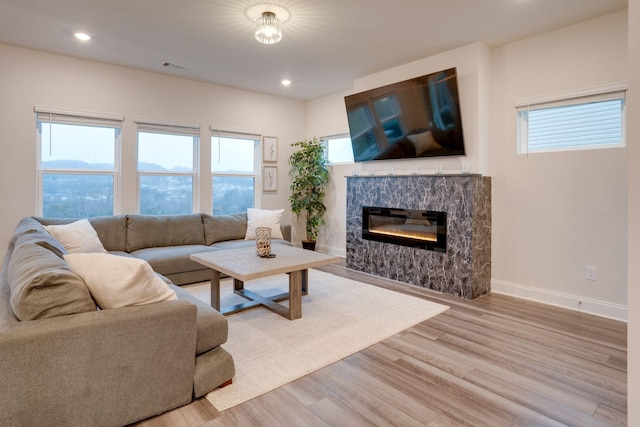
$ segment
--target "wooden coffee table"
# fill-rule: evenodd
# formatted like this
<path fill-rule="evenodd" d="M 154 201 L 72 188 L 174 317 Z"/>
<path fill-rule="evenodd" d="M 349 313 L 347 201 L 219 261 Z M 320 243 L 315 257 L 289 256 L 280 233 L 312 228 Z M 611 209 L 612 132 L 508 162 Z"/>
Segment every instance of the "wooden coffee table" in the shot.
<path fill-rule="evenodd" d="M 308 290 L 308 269 L 337 262 L 340 258 L 330 255 L 280 244 L 271 244 L 272 252 L 277 256 L 273 258 L 262 258 L 257 255 L 255 246 L 249 247 L 192 254 L 189 258 L 212 269 L 211 280 L 211 306 L 223 314 L 230 314 L 257 306 L 263 306 L 291 320 L 300 318 L 302 314 L 302 295 L 306 295 Z M 256 293 L 244 288 L 244 282 L 255 279 L 283 273 L 289 274 L 289 292 L 267 297 Z M 234 279 L 234 292 L 248 300 L 247 302 L 227 307 L 220 307 L 220 276 L 222 272 Z M 277 303 L 289 299 L 289 308 Z"/>

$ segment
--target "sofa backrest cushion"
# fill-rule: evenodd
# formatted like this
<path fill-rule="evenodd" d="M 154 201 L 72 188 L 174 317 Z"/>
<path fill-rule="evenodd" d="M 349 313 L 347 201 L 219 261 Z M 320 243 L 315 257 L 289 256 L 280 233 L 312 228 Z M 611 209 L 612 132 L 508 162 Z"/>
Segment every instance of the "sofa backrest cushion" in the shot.
<path fill-rule="evenodd" d="M 67 252 L 62 243 L 45 230 L 44 226 L 39 222 L 32 218 L 27 217 L 22 219 L 16 227 L 12 239 L 12 245 L 10 249 L 11 250 L 17 239 L 21 237 L 21 243 L 23 244 L 28 242 L 39 245 L 53 252 L 57 256 L 62 259 Z"/>
<path fill-rule="evenodd" d="M 114 216 L 110 216 L 89 218 L 89 221 L 95 230 L 103 245 L 107 251 L 126 251 L 127 243 L 127 215 L 118 215 Z"/>
<path fill-rule="evenodd" d="M 227 215 L 218 215 L 214 216 L 206 214 L 203 214 L 203 220 L 205 240 L 205 245 L 210 245 L 218 242 L 231 240 L 244 239 L 247 227 L 247 213 L 237 213 L 239 214 Z"/>
<path fill-rule="evenodd" d="M 10 304 L 17 318 L 23 321 L 54 317 L 92 311 L 96 311 L 96 306 L 85 284 L 80 277 L 71 271 L 65 261 L 42 244 L 35 243 L 36 235 L 25 234 L 16 238 L 7 268 L 8 278 L 11 293 Z"/>
<path fill-rule="evenodd" d="M 127 252 L 132 252 L 143 248 L 199 244 L 203 246 L 205 241 L 201 214 L 185 214 L 181 215 L 128 215 L 127 242 Z"/>
<path fill-rule="evenodd" d="M 127 215 L 121 215 L 97 217 L 87 218 L 95 230 L 102 244 L 107 251 L 126 251 L 127 245 Z M 36 217 L 35 220 L 44 225 L 53 225 L 68 224 L 77 221 L 78 219 L 65 218 L 63 219 L 56 218 Z"/>

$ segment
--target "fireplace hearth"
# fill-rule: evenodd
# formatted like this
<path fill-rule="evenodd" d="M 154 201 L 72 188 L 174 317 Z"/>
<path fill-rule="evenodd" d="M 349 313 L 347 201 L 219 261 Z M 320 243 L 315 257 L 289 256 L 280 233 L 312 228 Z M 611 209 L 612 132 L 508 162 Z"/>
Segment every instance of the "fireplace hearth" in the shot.
<path fill-rule="evenodd" d="M 447 217 L 445 212 L 408 209 L 363 206 L 362 219 L 362 239 L 384 242 L 404 246 L 413 247 L 446 253 Z"/>

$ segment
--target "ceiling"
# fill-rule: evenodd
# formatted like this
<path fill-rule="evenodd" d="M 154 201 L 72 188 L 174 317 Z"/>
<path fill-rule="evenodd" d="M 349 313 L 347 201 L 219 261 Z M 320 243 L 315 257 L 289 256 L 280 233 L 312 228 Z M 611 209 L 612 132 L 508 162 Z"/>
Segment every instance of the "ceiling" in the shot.
<path fill-rule="evenodd" d="M 357 78 L 474 42 L 481 42 L 493 47 L 626 8 L 627 0 L 287 0 L 264 1 L 287 8 L 291 18 L 282 25 L 283 40 L 277 45 L 262 45 L 253 38 L 254 25 L 246 16 L 246 10 L 260 1 L 256 0 L 0 0 L 0 42 L 50 52 L 303 100 L 308 100 L 349 89 Z M 81 42 L 72 36 L 77 31 L 83 31 L 94 37 L 88 42 Z M 165 62 L 191 67 L 190 71 L 164 67 Z M 279 84 L 284 77 L 293 81 L 289 88 Z"/>

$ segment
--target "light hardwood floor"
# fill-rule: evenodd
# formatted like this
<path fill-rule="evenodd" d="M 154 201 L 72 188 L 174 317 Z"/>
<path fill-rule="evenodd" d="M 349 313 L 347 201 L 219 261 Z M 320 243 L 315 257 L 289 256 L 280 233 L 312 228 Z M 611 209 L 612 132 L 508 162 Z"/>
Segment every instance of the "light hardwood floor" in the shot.
<path fill-rule="evenodd" d="M 188 405 L 136 424 L 145 427 L 168 426 L 397 426 L 609 426 L 626 425 L 627 412 L 626 379 L 627 354 L 626 341 L 627 327 L 625 323 L 551 306 L 497 294 L 489 294 L 471 301 L 358 273 L 337 265 L 320 268 L 331 273 L 395 290 L 451 306 L 448 311 L 351 356 L 255 399 L 220 413 L 204 397 Z"/>

